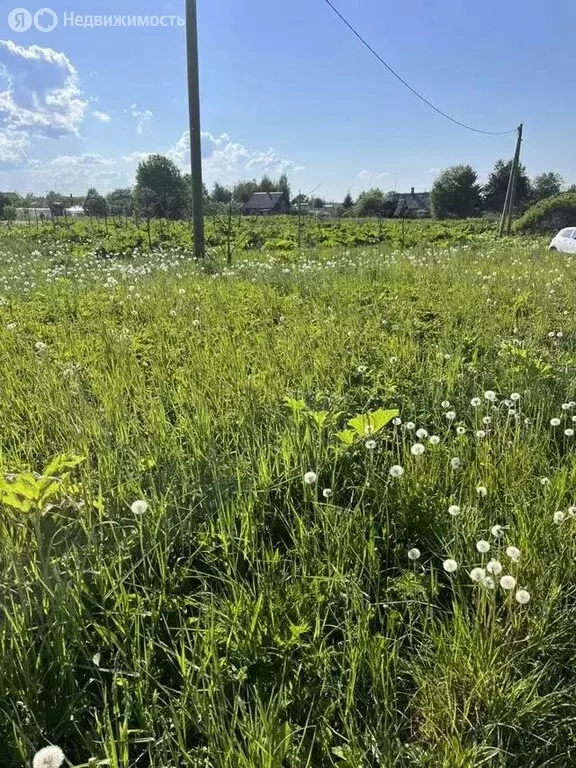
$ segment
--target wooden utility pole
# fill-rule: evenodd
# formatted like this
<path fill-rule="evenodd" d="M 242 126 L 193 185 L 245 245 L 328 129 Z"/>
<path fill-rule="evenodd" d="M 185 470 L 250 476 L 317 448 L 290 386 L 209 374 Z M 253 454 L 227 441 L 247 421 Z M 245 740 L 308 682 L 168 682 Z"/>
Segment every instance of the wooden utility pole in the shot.
<path fill-rule="evenodd" d="M 520 156 L 523 133 L 523 124 L 520 124 L 517 130 L 518 134 L 515 154 L 512 164 L 503 212 L 500 224 L 499 235 L 501 238 L 505 232 L 509 236 L 511 229 L 514 201 L 519 168 Z"/>
<path fill-rule="evenodd" d="M 189 119 L 191 166 L 195 258 L 200 259 L 205 256 L 202 161 L 201 138 L 199 66 L 197 16 L 196 0 L 186 0 L 186 34 L 188 85 Z"/>

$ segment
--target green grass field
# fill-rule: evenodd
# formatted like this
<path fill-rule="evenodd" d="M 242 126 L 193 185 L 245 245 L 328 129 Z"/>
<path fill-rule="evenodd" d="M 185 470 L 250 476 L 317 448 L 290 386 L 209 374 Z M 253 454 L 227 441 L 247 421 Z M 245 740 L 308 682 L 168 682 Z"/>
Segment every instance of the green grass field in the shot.
<path fill-rule="evenodd" d="M 107 765 L 116 768 L 370 768 L 447 767 L 566 768 L 576 760 L 576 412 L 576 266 L 568 259 L 527 241 L 488 242 L 450 249 L 335 249 L 290 259 L 243 257 L 232 267 L 197 268 L 182 249 L 121 261 L 70 255 L 63 244 L 37 251 L 12 235 L 0 245 L 0 759 L 3 768 L 28 767 L 36 749 L 59 744 L 71 765 Z"/>

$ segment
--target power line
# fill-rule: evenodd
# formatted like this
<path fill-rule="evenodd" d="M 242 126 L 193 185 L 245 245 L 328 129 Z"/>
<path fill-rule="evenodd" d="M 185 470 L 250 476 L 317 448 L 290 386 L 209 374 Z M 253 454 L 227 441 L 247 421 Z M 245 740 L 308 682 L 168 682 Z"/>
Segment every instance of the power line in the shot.
<path fill-rule="evenodd" d="M 332 10 L 347 27 L 391 74 L 397 79 L 418 98 L 446 119 L 459 126 L 473 132 L 488 135 L 505 135 L 513 133 L 516 129 L 505 131 L 487 131 L 475 128 L 459 121 L 443 111 L 426 98 L 414 88 L 379 55 L 378 53 L 329 0 L 324 0 Z"/>

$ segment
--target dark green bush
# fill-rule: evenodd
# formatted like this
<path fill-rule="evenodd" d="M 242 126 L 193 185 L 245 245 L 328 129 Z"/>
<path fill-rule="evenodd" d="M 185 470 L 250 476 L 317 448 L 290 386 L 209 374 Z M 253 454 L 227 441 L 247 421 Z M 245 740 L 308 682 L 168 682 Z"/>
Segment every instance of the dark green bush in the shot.
<path fill-rule="evenodd" d="M 543 200 L 530 208 L 526 212 L 514 225 L 514 231 L 523 234 L 553 234 L 566 226 L 576 226 L 576 193 L 566 193 Z"/>

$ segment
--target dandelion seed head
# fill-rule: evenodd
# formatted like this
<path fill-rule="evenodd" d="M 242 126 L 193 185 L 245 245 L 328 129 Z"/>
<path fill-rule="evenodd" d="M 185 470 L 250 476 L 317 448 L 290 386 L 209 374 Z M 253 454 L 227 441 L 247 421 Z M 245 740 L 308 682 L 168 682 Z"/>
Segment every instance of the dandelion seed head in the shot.
<path fill-rule="evenodd" d="M 486 571 L 482 568 L 477 567 L 473 569 L 470 573 L 470 577 L 473 582 L 479 583 L 484 581 L 486 577 Z"/>
<path fill-rule="evenodd" d="M 564 512 L 562 511 L 557 511 L 554 513 L 553 520 L 554 518 L 554 523 L 558 524 L 558 525 L 564 522 L 566 516 Z"/>
<path fill-rule="evenodd" d="M 131 506 L 131 510 L 134 515 L 140 516 L 145 514 L 148 509 L 148 503 L 143 500 L 138 500 L 133 502 Z"/>
<path fill-rule="evenodd" d="M 420 443 L 416 443 L 411 447 L 411 451 L 412 455 L 417 456 L 421 456 L 425 451 L 425 447 L 424 445 Z"/>
<path fill-rule="evenodd" d="M 574 436 L 574 429 L 570 428 L 568 428 L 564 430 L 564 432 L 565 436 L 570 437 Z"/>
<path fill-rule="evenodd" d="M 461 436 L 465 434 L 466 432 L 466 428 L 462 426 L 458 426 L 456 429 L 457 435 Z"/>
<path fill-rule="evenodd" d="M 397 417 L 395 417 L 392 421 L 393 425 L 395 426 L 399 426 L 403 423 L 402 422 L 401 418 Z"/>
<path fill-rule="evenodd" d="M 491 534 L 496 538 L 500 538 L 504 536 L 505 534 L 505 528 L 499 524 L 495 525 L 491 528 Z"/>
<path fill-rule="evenodd" d="M 490 425 L 492 422 L 492 418 L 489 416 L 484 416 L 482 420 L 485 426 L 486 425 Z"/>
<path fill-rule="evenodd" d="M 440 442 L 440 437 L 435 435 L 431 435 L 429 439 L 429 443 L 433 445 L 438 445 Z"/>
<path fill-rule="evenodd" d="M 375 440 L 371 439 L 365 442 L 365 446 L 368 451 L 373 451 L 377 446 L 377 444 Z"/>
<path fill-rule="evenodd" d="M 522 605 L 525 605 L 529 603 L 531 599 L 530 593 L 525 590 L 518 590 L 516 593 L 515 598 L 518 603 Z"/>
<path fill-rule="evenodd" d="M 514 561 L 518 561 L 519 560 L 521 556 L 521 552 L 520 551 L 517 547 L 513 546 L 509 546 L 506 550 L 506 553 L 509 558 Z"/>
<path fill-rule="evenodd" d="M 488 492 L 486 487 L 482 486 L 478 486 L 476 489 L 477 494 L 482 498 L 486 497 Z"/>
<path fill-rule="evenodd" d="M 408 551 L 408 558 L 412 561 L 416 561 L 421 557 L 421 553 L 419 549 L 417 548 L 413 548 Z"/>
<path fill-rule="evenodd" d="M 490 544 L 488 541 L 484 540 L 479 540 L 476 544 L 476 548 L 479 553 L 484 554 L 485 554 L 490 551 Z"/>
<path fill-rule="evenodd" d="M 547 477 L 542 477 L 540 480 L 541 485 L 546 486 L 550 485 L 551 483 L 550 479 Z"/>
<path fill-rule="evenodd" d="M 405 424 L 405 428 L 410 431 L 413 431 L 415 428 L 415 423 L 410 421 Z"/>
<path fill-rule="evenodd" d="M 477 430 L 475 434 L 476 438 L 481 439 L 485 438 L 486 436 L 486 432 L 483 430 Z"/>
<path fill-rule="evenodd" d="M 506 575 L 500 578 L 500 584 L 504 590 L 509 591 L 515 589 L 516 585 L 516 579 L 512 576 Z"/>
<path fill-rule="evenodd" d="M 445 417 L 450 421 L 452 421 L 456 419 L 456 413 L 453 411 L 448 411 L 447 413 L 446 411 Z"/>
<path fill-rule="evenodd" d="M 404 470 L 401 466 L 397 465 L 391 467 L 389 471 L 389 475 L 394 478 L 401 478 L 404 474 Z"/>
<path fill-rule="evenodd" d="M 60 768 L 65 758 L 63 751 L 58 746 L 48 746 L 37 752 L 33 759 L 33 768 Z"/>
<path fill-rule="evenodd" d="M 491 560 L 486 566 L 487 571 L 494 576 L 498 576 L 502 573 L 503 567 L 499 561 L 495 560 Z"/>
<path fill-rule="evenodd" d="M 446 410 L 446 409 L 450 408 L 450 401 L 446 400 L 444 400 L 441 404 L 442 408 Z"/>
<path fill-rule="evenodd" d="M 35 350 L 39 353 L 43 352 L 47 349 L 47 345 L 43 342 L 41 341 L 37 341 L 34 346 L 35 346 Z"/>
<path fill-rule="evenodd" d="M 520 401 L 521 396 L 519 393 L 515 392 L 510 395 L 510 399 L 515 402 L 517 402 L 519 399 Z"/>
<path fill-rule="evenodd" d="M 323 497 L 327 499 L 331 498 L 333 496 L 333 492 L 332 489 L 328 488 L 324 488 L 322 492 Z"/>
<path fill-rule="evenodd" d="M 443 562 L 443 569 L 448 573 L 453 573 L 457 570 L 458 566 L 457 562 L 453 559 L 448 559 Z"/>
<path fill-rule="evenodd" d="M 448 509 L 449 514 L 454 517 L 455 517 L 461 514 L 461 508 L 457 505 L 450 505 Z"/>
<path fill-rule="evenodd" d="M 312 471 L 308 471 L 304 476 L 304 480 L 305 484 L 310 485 L 312 485 L 317 482 L 318 477 L 316 473 Z"/>
<path fill-rule="evenodd" d="M 561 420 L 558 418 L 552 418 L 550 421 L 550 425 L 554 427 L 556 427 L 560 425 L 561 424 Z"/>
<path fill-rule="evenodd" d="M 570 410 L 570 404 L 567 402 L 566 402 L 561 405 L 561 409 L 565 411 Z"/>
<path fill-rule="evenodd" d="M 481 405 L 481 399 L 477 397 L 471 398 L 470 405 L 475 408 Z"/>
<path fill-rule="evenodd" d="M 494 402 L 497 398 L 496 394 L 493 390 L 488 390 L 484 392 L 484 398 L 490 402 Z"/>
<path fill-rule="evenodd" d="M 485 587 L 489 589 L 495 589 L 496 584 L 495 583 L 495 579 L 490 576 L 486 576 L 486 577 L 482 583 L 484 587 Z"/>
<path fill-rule="evenodd" d="M 428 433 L 426 429 L 422 428 L 421 428 L 416 431 L 416 437 L 419 439 L 424 439 L 428 437 Z"/>
<path fill-rule="evenodd" d="M 453 457 L 450 461 L 451 467 L 454 470 L 460 469 L 462 465 L 461 459 L 457 457 Z"/>

